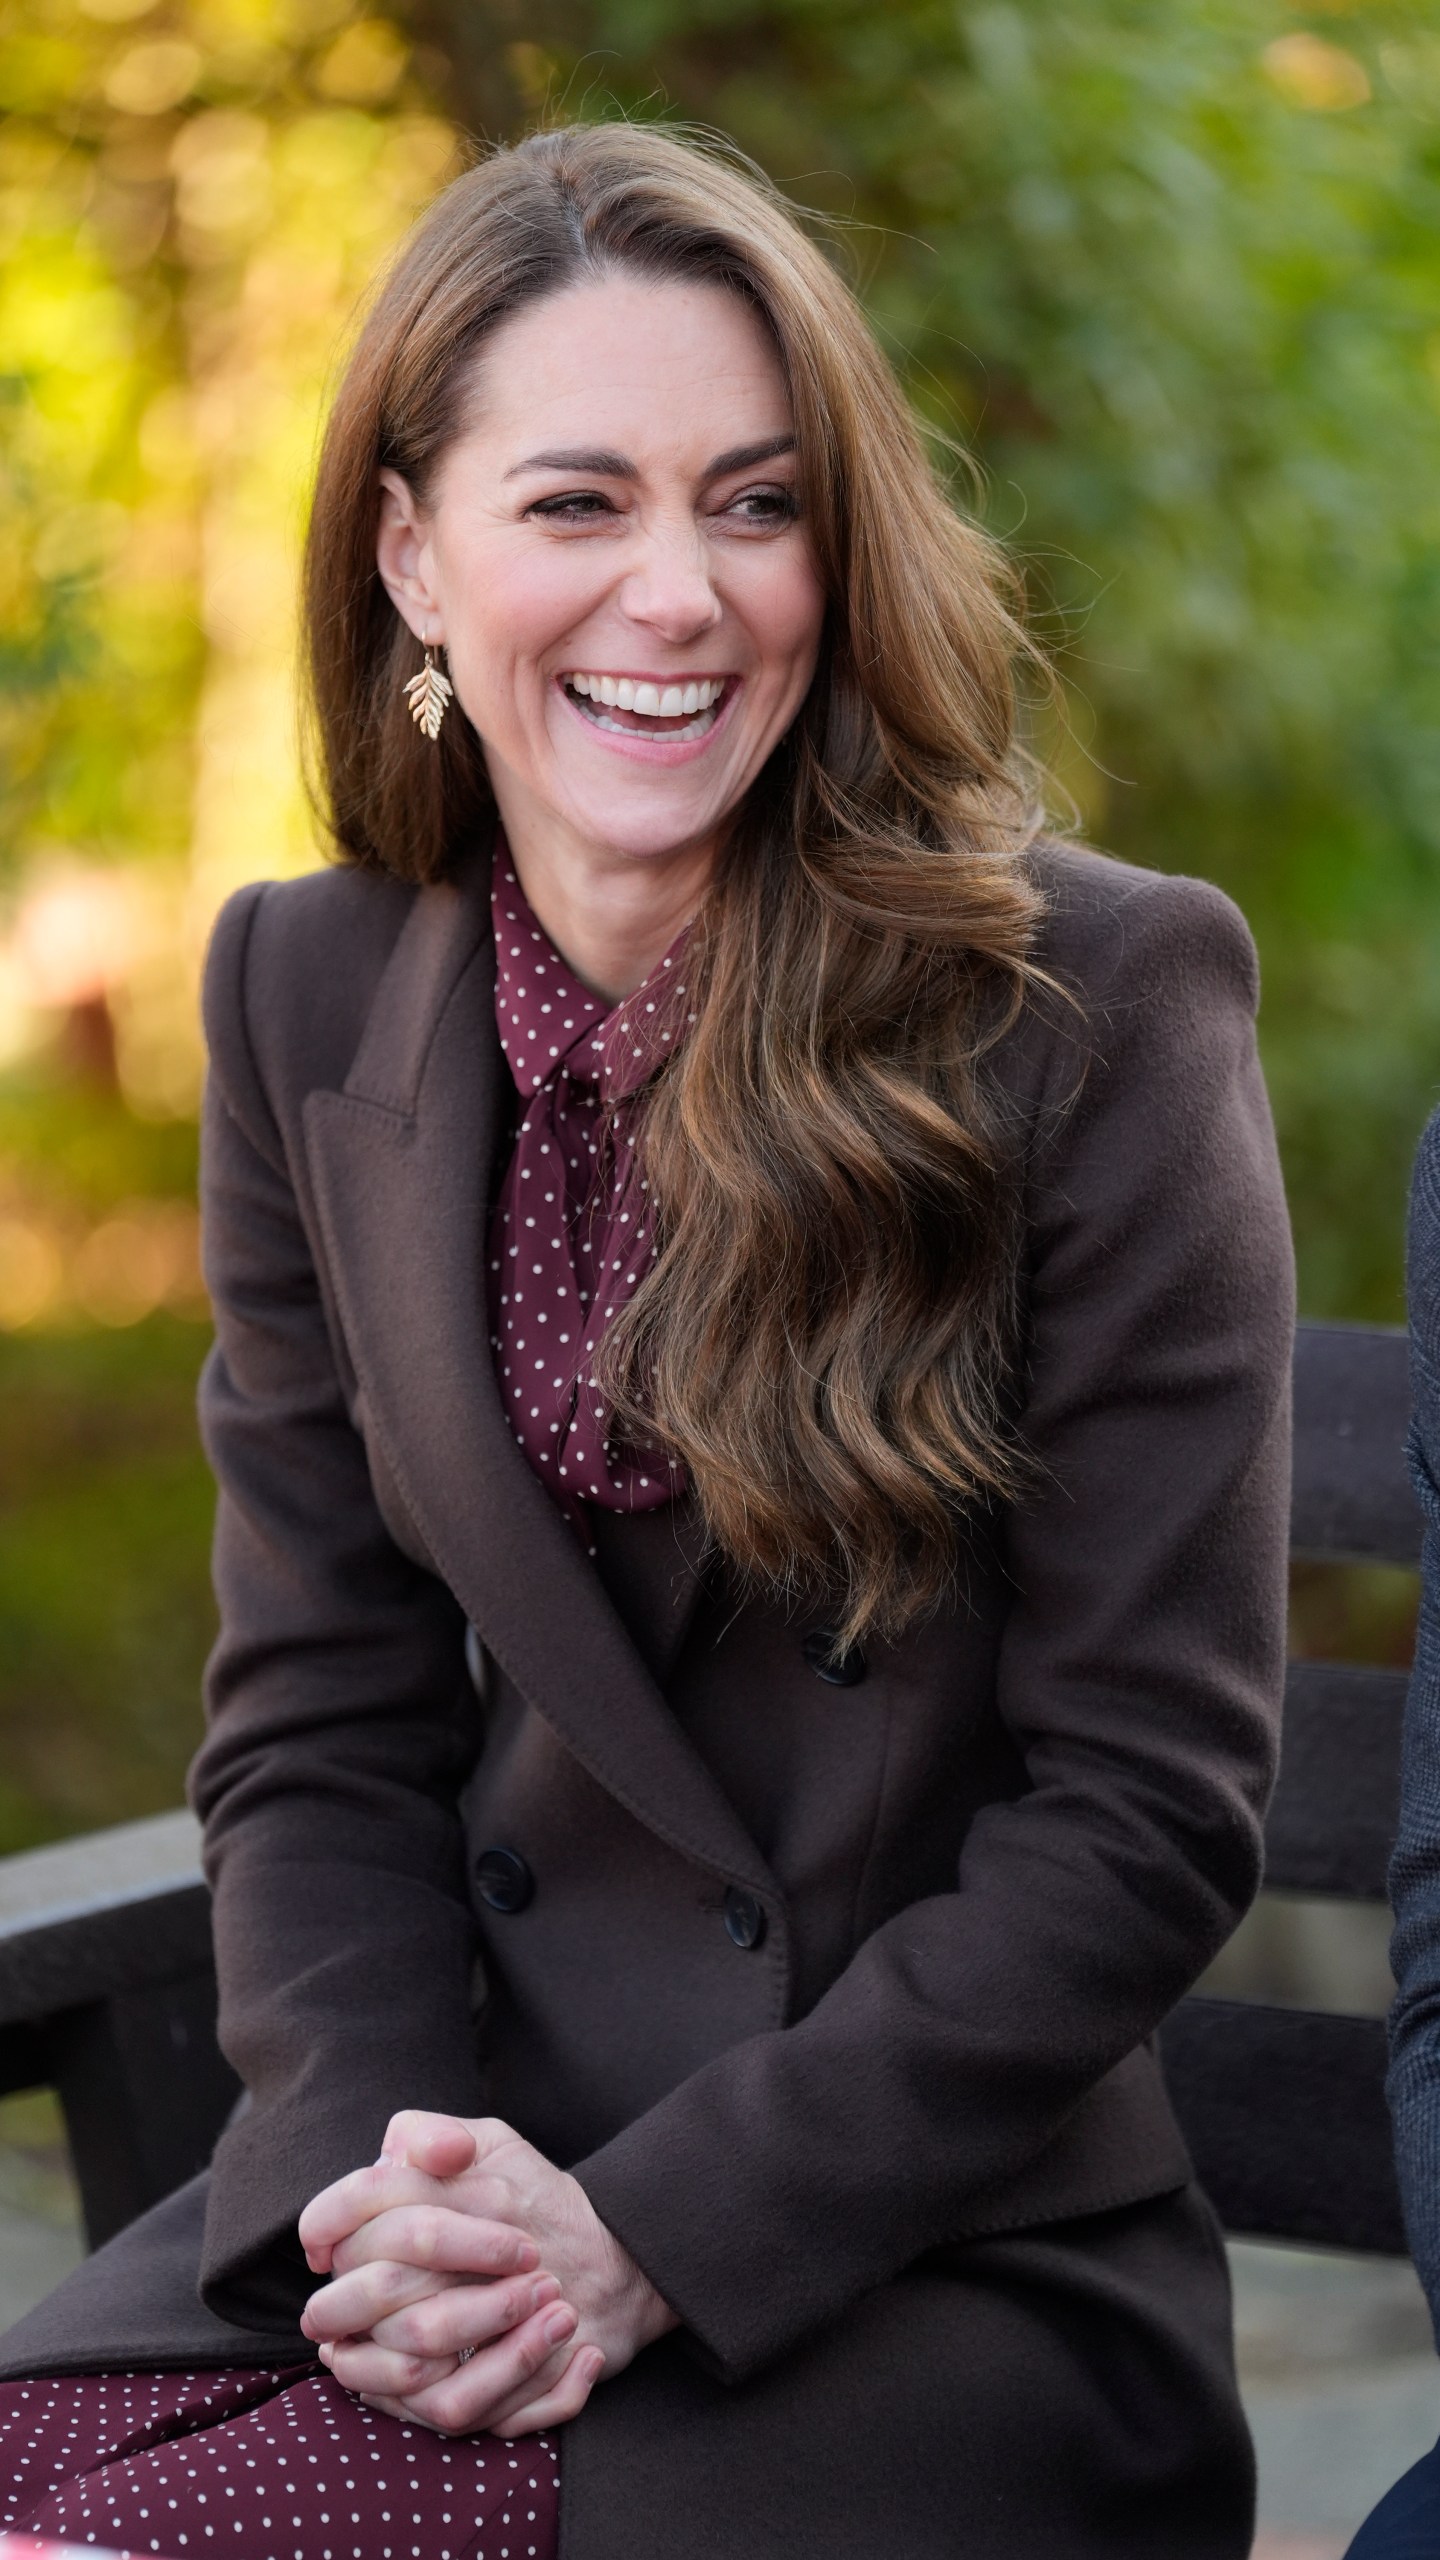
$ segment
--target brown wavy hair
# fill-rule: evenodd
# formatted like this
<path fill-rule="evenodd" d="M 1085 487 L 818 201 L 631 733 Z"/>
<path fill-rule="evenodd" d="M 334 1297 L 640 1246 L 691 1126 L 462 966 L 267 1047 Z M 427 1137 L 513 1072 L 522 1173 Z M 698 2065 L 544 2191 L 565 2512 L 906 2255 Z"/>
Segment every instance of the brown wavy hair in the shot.
<path fill-rule="evenodd" d="M 370 310 L 337 396 L 324 445 L 307 552 L 307 626 L 322 798 L 341 855 L 417 883 L 443 876 L 490 838 L 494 813 L 480 741 L 456 711 L 433 746 L 412 725 L 400 692 L 420 653 L 383 589 L 375 563 L 379 467 L 400 471 L 423 503 L 441 454 L 464 427 L 478 354 L 497 325 L 529 302 L 615 270 L 722 286 L 741 295 L 772 332 L 792 401 L 801 502 L 829 601 L 820 665 L 801 714 L 747 797 L 693 931 L 689 974 L 697 1019 L 649 1095 L 644 1146 L 659 1219 L 659 1260 L 605 1338 L 602 1377 L 622 1430 L 683 1460 L 713 1542 L 746 1582 L 829 1601 L 842 1640 L 899 1632 L 952 1588 L 966 1511 L 1014 1496 L 1024 1474 L 1006 1420 L 1014 1360 L 1018 1209 L 1011 1141 L 989 1058 L 1027 999 L 1040 900 L 1024 857 L 1038 824 L 1015 734 L 1015 665 L 1028 655 L 1008 565 L 948 499 L 894 376 L 847 285 L 770 183 L 722 145 L 615 122 L 550 130 L 488 156 L 444 192 L 411 237 Z"/>

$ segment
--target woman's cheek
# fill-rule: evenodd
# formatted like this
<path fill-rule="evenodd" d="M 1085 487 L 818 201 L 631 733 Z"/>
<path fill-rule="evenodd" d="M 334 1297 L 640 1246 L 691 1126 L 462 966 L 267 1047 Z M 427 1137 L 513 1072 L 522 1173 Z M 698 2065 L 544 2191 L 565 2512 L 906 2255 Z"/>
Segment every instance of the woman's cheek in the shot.
<path fill-rule="evenodd" d="M 798 684 L 803 692 L 814 672 L 824 620 L 825 599 L 807 548 L 799 546 L 768 558 L 748 598 L 744 617 L 750 627 L 762 665 L 768 662 L 783 686 Z"/>
<path fill-rule="evenodd" d="M 519 553 L 503 543 L 478 542 L 456 548 L 445 560 L 442 593 L 449 664 L 467 712 L 473 702 L 492 710 L 499 672 L 532 661 L 564 630 L 568 596 L 555 592 L 552 561 Z"/>

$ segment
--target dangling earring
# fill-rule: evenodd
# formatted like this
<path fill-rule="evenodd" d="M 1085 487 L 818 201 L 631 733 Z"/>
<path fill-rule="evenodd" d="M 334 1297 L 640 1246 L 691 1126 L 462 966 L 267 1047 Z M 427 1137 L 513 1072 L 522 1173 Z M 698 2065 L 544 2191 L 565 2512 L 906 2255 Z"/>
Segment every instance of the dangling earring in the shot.
<path fill-rule="evenodd" d="M 430 741 L 437 740 L 453 690 L 453 684 L 437 662 L 434 649 L 427 643 L 425 651 L 425 666 L 402 687 L 414 721 Z"/>

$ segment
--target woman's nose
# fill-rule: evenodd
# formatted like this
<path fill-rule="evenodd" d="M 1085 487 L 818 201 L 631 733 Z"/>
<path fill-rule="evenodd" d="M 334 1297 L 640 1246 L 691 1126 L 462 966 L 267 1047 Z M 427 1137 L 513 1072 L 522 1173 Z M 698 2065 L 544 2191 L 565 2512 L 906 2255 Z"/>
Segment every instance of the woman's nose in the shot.
<path fill-rule="evenodd" d="M 713 584 L 703 543 L 694 529 L 665 529 L 645 534 L 639 556 L 632 561 L 618 599 L 630 619 L 644 625 L 671 643 L 689 640 L 714 627 L 724 612 Z"/>

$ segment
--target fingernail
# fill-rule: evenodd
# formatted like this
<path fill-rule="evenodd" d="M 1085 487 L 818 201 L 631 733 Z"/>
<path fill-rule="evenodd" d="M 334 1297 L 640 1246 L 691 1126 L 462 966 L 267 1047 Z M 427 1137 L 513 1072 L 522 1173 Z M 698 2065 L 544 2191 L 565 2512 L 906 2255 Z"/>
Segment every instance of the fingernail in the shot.
<path fill-rule="evenodd" d="M 532 2288 L 531 2301 L 531 2309 L 537 2311 L 558 2297 L 561 2290 L 558 2280 L 550 2276 L 545 2276 Z"/>
<path fill-rule="evenodd" d="M 331 2361 L 332 2357 L 332 2347 L 327 2343 L 320 2343 L 317 2348 L 318 2359 L 328 2365 Z"/>
<path fill-rule="evenodd" d="M 552 2313 L 545 2323 L 543 2333 L 546 2342 L 553 2345 L 558 2344 L 571 2334 L 576 2324 L 576 2315 L 568 2305 Z"/>

